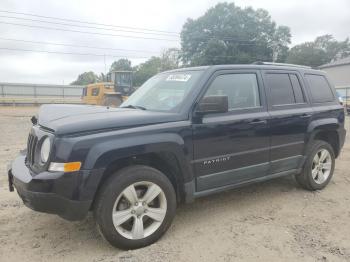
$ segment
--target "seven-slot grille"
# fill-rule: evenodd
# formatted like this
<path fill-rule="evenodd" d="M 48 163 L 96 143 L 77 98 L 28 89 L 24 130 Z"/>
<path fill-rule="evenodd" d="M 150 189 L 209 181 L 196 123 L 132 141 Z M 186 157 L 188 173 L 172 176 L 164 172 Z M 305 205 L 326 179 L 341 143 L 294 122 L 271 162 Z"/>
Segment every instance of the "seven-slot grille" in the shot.
<path fill-rule="evenodd" d="M 27 147 L 27 154 L 26 158 L 27 162 L 29 165 L 33 165 L 34 164 L 34 160 L 35 152 L 38 140 L 38 138 L 34 135 L 31 133 L 30 133 L 28 138 Z"/>

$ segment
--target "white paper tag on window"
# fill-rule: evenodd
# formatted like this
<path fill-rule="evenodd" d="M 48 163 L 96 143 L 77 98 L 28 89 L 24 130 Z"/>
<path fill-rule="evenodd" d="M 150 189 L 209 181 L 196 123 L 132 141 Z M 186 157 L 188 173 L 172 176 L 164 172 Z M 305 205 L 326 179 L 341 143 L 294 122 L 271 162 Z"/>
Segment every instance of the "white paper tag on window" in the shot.
<path fill-rule="evenodd" d="M 173 75 L 169 75 L 166 79 L 166 81 L 174 81 L 187 82 L 191 77 L 191 75 L 187 74 L 175 74 Z"/>

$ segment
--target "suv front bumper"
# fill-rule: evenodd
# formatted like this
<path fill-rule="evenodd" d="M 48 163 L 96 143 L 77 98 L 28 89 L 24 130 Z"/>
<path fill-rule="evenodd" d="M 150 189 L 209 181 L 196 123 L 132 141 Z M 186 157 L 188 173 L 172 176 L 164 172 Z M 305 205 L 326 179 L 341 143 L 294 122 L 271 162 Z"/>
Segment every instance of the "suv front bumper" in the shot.
<path fill-rule="evenodd" d="M 94 195 L 96 191 L 97 185 L 92 179 L 90 175 L 93 174 L 97 177 L 99 172 L 87 171 L 82 170 L 77 172 L 68 173 L 58 172 L 44 172 L 37 174 L 33 174 L 29 168 L 25 164 L 25 153 L 21 152 L 8 169 L 8 178 L 10 192 L 15 188 L 26 206 L 36 211 L 48 213 L 56 214 L 65 219 L 70 220 L 81 220 L 86 216 L 91 206 Z"/>

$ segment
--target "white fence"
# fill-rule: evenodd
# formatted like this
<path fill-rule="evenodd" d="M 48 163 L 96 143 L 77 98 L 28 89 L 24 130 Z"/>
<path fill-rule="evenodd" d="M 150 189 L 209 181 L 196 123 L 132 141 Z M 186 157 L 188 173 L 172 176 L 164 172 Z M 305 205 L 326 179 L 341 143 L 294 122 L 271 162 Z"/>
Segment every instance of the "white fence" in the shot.
<path fill-rule="evenodd" d="M 32 84 L 10 83 L 0 83 L 0 104 L 35 104 L 58 103 L 81 103 L 82 90 L 85 86 L 61 85 Z"/>

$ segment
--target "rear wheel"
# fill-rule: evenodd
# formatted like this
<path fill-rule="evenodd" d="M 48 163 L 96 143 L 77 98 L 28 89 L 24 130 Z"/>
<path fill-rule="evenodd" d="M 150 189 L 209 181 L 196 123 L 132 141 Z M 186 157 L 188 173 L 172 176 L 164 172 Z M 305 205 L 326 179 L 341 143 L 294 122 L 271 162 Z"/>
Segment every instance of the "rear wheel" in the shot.
<path fill-rule="evenodd" d="M 171 183 L 166 176 L 157 170 L 146 166 L 132 166 L 121 170 L 106 181 L 97 198 L 94 213 L 99 230 L 108 242 L 117 247 L 124 249 L 133 249 L 142 247 L 153 243 L 160 238 L 170 225 L 175 214 L 176 206 L 176 197 L 174 189 Z"/>
<path fill-rule="evenodd" d="M 113 96 L 108 96 L 104 98 L 103 103 L 104 106 L 117 107 L 121 105 L 122 103 L 123 102 L 121 97 Z"/>
<path fill-rule="evenodd" d="M 312 145 L 308 153 L 308 157 L 305 163 L 302 173 L 296 176 L 297 182 L 304 188 L 310 190 L 318 190 L 322 189 L 327 186 L 333 175 L 335 163 L 335 157 L 333 149 L 327 142 L 321 141 L 316 140 Z"/>

